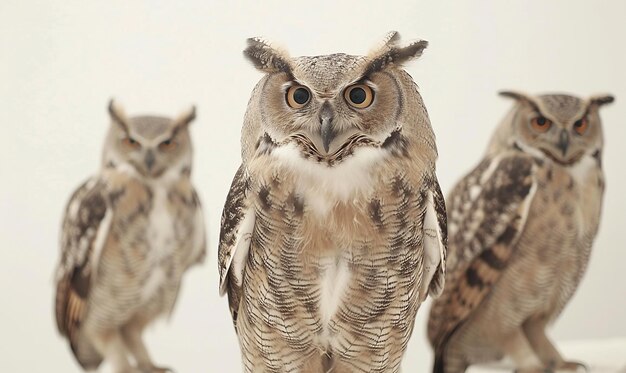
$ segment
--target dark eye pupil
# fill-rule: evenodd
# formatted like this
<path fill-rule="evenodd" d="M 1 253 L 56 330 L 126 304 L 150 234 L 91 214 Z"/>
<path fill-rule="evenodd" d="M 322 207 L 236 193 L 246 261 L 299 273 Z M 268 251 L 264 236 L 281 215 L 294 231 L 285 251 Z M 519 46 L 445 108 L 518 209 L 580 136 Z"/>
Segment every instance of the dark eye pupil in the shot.
<path fill-rule="evenodd" d="M 130 144 L 136 144 L 136 141 L 132 138 L 127 139 L 129 140 Z"/>
<path fill-rule="evenodd" d="M 365 90 L 361 88 L 355 88 L 350 91 L 349 96 L 351 101 L 356 104 L 361 104 L 365 101 L 367 96 Z"/>
<path fill-rule="evenodd" d="M 577 127 L 581 127 L 583 125 L 583 121 L 581 120 L 579 120 L 575 122 L 575 126 Z"/>
<path fill-rule="evenodd" d="M 162 142 L 164 143 L 162 144 L 166 145 L 170 145 L 171 144 L 171 140 L 167 140 Z"/>
<path fill-rule="evenodd" d="M 309 91 L 303 88 L 297 88 L 293 94 L 293 100 L 297 103 L 301 105 L 305 104 L 309 99 Z"/>
<path fill-rule="evenodd" d="M 546 124 L 546 118 L 540 117 L 536 119 L 536 121 L 538 125 L 542 126 Z"/>

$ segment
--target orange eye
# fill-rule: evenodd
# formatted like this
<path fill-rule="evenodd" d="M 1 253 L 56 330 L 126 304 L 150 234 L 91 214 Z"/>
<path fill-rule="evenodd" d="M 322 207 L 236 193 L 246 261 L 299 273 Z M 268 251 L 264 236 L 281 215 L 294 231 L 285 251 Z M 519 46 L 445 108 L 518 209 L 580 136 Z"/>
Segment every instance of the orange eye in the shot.
<path fill-rule="evenodd" d="M 574 128 L 575 132 L 579 135 L 583 135 L 586 131 L 588 127 L 588 119 L 585 117 L 580 119 L 574 123 Z"/>
<path fill-rule="evenodd" d="M 531 121 L 531 125 L 533 129 L 539 132 L 543 133 L 550 129 L 552 122 L 548 119 L 544 117 L 540 116 L 539 117 L 533 118 Z"/>
<path fill-rule="evenodd" d="M 164 151 L 169 151 L 175 149 L 177 145 L 177 143 L 171 139 L 169 139 L 160 143 L 158 147 L 159 147 L 159 150 Z"/>
<path fill-rule="evenodd" d="M 135 140 L 131 137 L 127 137 L 122 140 L 122 141 L 124 145 L 129 147 L 132 148 L 137 149 L 141 148 L 141 145 Z"/>
<path fill-rule="evenodd" d="M 357 84 L 347 88 L 344 92 L 344 97 L 349 104 L 354 107 L 359 109 L 363 109 L 368 107 L 372 104 L 374 96 L 374 92 L 368 85 L 362 84 Z"/>
<path fill-rule="evenodd" d="M 305 87 L 300 85 L 294 85 L 289 88 L 287 92 L 286 99 L 287 102 L 290 107 L 297 109 L 304 107 L 310 100 L 311 95 L 309 90 Z"/>

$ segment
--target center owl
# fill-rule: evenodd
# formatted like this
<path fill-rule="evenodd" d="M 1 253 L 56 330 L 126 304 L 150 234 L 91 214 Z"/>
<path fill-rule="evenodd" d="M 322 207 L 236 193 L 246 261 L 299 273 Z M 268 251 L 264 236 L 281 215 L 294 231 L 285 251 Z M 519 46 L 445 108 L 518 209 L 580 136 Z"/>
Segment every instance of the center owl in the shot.
<path fill-rule="evenodd" d="M 239 340 L 245 372 L 398 372 L 419 307 L 428 294 L 438 297 L 444 285 L 446 242 L 446 214 L 444 200 L 434 171 L 437 154 L 434 134 L 417 85 L 401 65 L 421 55 L 428 42 L 420 40 L 401 47 L 398 33 L 392 31 L 376 49 L 364 56 L 341 54 L 294 58 L 258 38 L 250 39 L 244 54 L 264 75 L 252 92 L 242 130 L 242 162 L 234 178 L 223 210 L 219 247 L 220 293 L 227 293 L 233 321 Z"/>

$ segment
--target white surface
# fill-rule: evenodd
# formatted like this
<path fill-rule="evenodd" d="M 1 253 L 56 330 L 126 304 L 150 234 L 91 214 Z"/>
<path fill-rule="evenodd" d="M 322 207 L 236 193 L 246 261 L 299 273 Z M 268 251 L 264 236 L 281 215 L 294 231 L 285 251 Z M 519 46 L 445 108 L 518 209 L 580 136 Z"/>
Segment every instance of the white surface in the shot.
<path fill-rule="evenodd" d="M 305 2 L 147 1 L 43 1 L 1 0 L 0 5 L 0 123 L 3 133 L 0 155 L 0 277 L 2 304 L 0 308 L 0 366 L 8 372 L 78 372 L 67 345 L 56 333 L 52 311 L 54 267 L 58 259 L 58 234 L 62 211 L 72 189 L 97 168 L 108 120 L 105 109 L 108 99 L 115 95 L 131 114 L 151 112 L 174 115 L 192 102 L 198 105 L 198 118 L 192 129 L 196 149 L 194 178 L 207 213 L 210 252 L 204 267 L 192 271 L 184 283 L 179 303 L 169 323 L 159 323 L 148 333 L 148 343 L 158 362 L 176 367 L 178 372 L 234 372 L 240 369 L 238 348 L 225 298 L 219 298 L 216 259 L 219 218 L 230 182 L 239 163 L 239 134 L 250 91 L 261 76 L 241 57 L 247 36 L 263 35 L 288 47 L 293 55 L 336 52 L 365 53 L 389 30 L 399 30 L 405 38 L 423 38 L 431 42 L 422 59 L 407 67 L 419 84 L 439 141 L 439 179 L 445 192 L 480 159 L 492 130 L 512 103 L 495 95 L 497 90 L 507 88 L 536 92 L 560 90 L 584 95 L 606 91 L 616 94 L 617 103 L 603 109 L 607 145 L 604 160 L 608 186 L 603 219 L 589 269 L 577 294 L 551 333 L 560 340 L 626 336 L 626 304 L 623 275 L 626 258 L 623 233 L 626 211 L 624 160 L 626 82 L 624 75 L 626 52 L 624 48 L 626 1 L 542 0 L 524 1 L 382 1 L 356 2 L 320 1 Z M 426 306 L 420 312 L 404 365 L 409 372 L 430 370 L 431 358 L 425 339 Z"/>
<path fill-rule="evenodd" d="M 580 362 L 586 365 L 589 369 L 587 373 L 626 373 L 626 338 L 610 338 L 601 340 L 574 340 L 557 344 L 559 349 L 566 360 Z M 478 366 L 473 366 L 468 369 L 466 373 L 487 373 L 512 372 L 513 366 L 510 361 L 501 363 Z"/>

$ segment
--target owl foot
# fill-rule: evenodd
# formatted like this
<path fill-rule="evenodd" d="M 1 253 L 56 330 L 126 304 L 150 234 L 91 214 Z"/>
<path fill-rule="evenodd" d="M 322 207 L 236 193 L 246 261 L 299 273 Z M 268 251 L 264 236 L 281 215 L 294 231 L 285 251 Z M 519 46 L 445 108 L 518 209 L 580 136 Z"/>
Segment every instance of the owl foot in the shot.
<path fill-rule="evenodd" d="M 173 369 L 165 367 L 161 367 L 153 366 L 146 367 L 144 366 L 139 368 L 138 372 L 143 373 L 176 373 Z"/>
<path fill-rule="evenodd" d="M 545 373 L 566 372 L 570 372 L 585 373 L 590 372 L 588 368 L 585 364 L 578 362 L 564 362 L 556 367 L 552 363 L 550 366 L 541 368 L 527 368 L 517 369 L 513 372 L 518 373 Z"/>
<path fill-rule="evenodd" d="M 589 371 L 588 367 L 584 364 L 580 362 L 570 361 L 565 361 L 556 368 L 556 371 L 560 371 L 575 372 L 585 373 L 589 372 Z"/>
<path fill-rule="evenodd" d="M 132 367 L 128 367 L 121 370 L 116 370 L 117 373 L 144 373 L 144 371 L 140 369 Z"/>
<path fill-rule="evenodd" d="M 554 373 L 553 369 L 542 367 L 533 367 L 531 368 L 518 368 L 514 370 L 514 373 Z"/>

